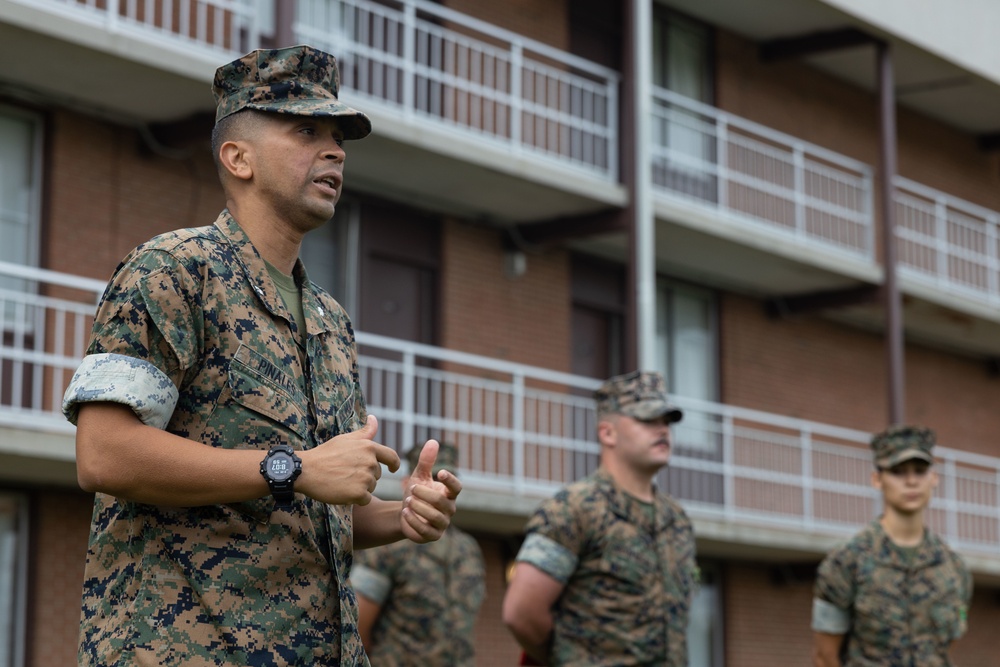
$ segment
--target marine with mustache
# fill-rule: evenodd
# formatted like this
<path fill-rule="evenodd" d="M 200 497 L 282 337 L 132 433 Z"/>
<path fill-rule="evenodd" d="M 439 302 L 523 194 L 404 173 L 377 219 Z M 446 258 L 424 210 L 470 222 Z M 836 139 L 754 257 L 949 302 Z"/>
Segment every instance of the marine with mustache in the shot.
<path fill-rule="evenodd" d="M 569 485 L 539 507 L 526 526 L 526 538 L 516 558 L 516 566 L 503 603 L 503 619 L 526 653 L 525 658 L 544 665 L 601 666 L 653 665 L 676 667 L 687 666 L 686 633 L 690 606 L 698 578 L 692 525 L 682 508 L 655 485 L 654 477 L 669 461 L 671 450 L 671 425 L 682 419 L 682 412 L 668 401 L 664 379 L 659 373 L 638 371 L 608 379 L 596 392 L 597 435 L 600 446 L 600 466 L 593 475 Z"/>

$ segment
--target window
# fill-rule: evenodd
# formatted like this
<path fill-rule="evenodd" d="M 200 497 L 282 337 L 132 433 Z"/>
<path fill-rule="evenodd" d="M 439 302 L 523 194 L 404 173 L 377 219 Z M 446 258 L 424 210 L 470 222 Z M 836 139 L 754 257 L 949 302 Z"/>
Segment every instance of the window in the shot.
<path fill-rule="evenodd" d="M 39 120 L 33 115 L 0 106 L 0 240 L 0 261 L 28 266 L 37 266 L 39 259 L 40 196 L 41 186 L 40 159 L 41 130 Z M 0 293 L 7 289 L 23 296 L 31 285 L 27 279 L 0 271 Z M 2 299 L 4 321 L 9 323 L 14 315 L 14 304 L 8 299 Z"/>
<path fill-rule="evenodd" d="M 357 302 L 360 214 L 360 204 L 355 200 L 341 200 L 337 205 L 334 218 L 321 228 L 314 230 L 307 235 L 300 250 L 300 258 L 305 266 L 310 280 L 329 292 L 341 305 L 354 321 L 357 317 Z"/>
<path fill-rule="evenodd" d="M 602 379 L 623 373 L 625 344 L 624 337 L 624 324 L 626 292 L 624 267 L 593 258 L 577 255 L 572 258 L 571 271 L 572 317 L 572 373 Z"/>
<path fill-rule="evenodd" d="M 720 592 L 719 569 L 715 563 L 700 563 L 701 573 L 701 581 L 693 599 L 689 615 L 689 623 L 687 631 L 688 659 L 690 666 L 714 667 L 723 665 L 723 652 L 722 601 Z"/>
<path fill-rule="evenodd" d="M 654 10 L 653 37 L 653 86 L 670 92 L 654 93 L 654 119 L 652 124 L 654 152 L 653 178 L 656 184 L 700 199 L 715 200 L 714 164 L 715 143 L 713 122 L 686 100 L 707 104 L 712 104 L 713 88 L 710 32 L 707 26 L 686 18 L 657 5 Z"/>
<path fill-rule="evenodd" d="M 657 369 L 664 373 L 670 394 L 710 401 L 718 400 L 718 377 L 716 307 L 714 294 L 707 290 L 674 283 L 662 278 L 657 284 Z M 674 427 L 674 436 L 679 446 L 704 450 L 715 449 L 715 416 L 687 409 L 683 420 Z"/>
<path fill-rule="evenodd" d="M 21 496 L 0 493 L 0 667 L 12 667 L 23 664 L 24 657 L 25 615 L 24 607 L 26 596 L 27 505 Z"/>

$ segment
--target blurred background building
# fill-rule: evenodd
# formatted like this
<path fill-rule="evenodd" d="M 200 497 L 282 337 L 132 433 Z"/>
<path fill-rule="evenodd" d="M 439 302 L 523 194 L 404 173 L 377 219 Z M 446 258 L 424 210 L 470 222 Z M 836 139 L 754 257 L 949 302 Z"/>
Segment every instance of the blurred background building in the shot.
<path fill-rule="evenodd" d="M 591 390 L 606 376 L 638 367 L 661 370 L 686 413 L 662 484 L 694 517 L 703 579 L 690 629 L 693 667 L 803 665 L 809 660 L 811 585 L 822 554 L 878 513 L 867 437 L 891 422 L 915 422 L 937 430 L 940 482 L 930 521 L 970 563 L 977 583 L 967 636 L 952 652 L 960 665 L 998 665 L 994 629 L 1000 622 L 1000 155 L 1000 4 L 986 0 L 153 0 L 0 0 L 0 594 L 0 667 L 74 665 L 80 594 L 92 499 L 75 485 L 73 428 L 58 413 L 62 391 L 84 352 L 96 302 L 116 264 L 134 245 L 171 228 L 211 224 L 224 203 L 208 147 L 214 104 L 209 85 L 216 67 L 254 48 L 309 43 L 339 56 L 344 100 L 371 115 L 376 132 L 363 142 L 347 144 L 346 192 L 333 222 L 306 241 L 302 256 L 313 280 L 332 291 L 355 319 L 369 409 L 380 418 L 382 441 L 401 450 L 432 436 L 458 445 L 464 488 L 457 523 L 477 536 L 488 559 L 488 597 L 477 623 L 479 665 L 513 665 L 519 652 L 499 620 L 505 580 L 527 516 L 544 496 L 593 470 L 597 460 Z M 378 493 L 398 494 L 398 484 L 383 480 Z"/>

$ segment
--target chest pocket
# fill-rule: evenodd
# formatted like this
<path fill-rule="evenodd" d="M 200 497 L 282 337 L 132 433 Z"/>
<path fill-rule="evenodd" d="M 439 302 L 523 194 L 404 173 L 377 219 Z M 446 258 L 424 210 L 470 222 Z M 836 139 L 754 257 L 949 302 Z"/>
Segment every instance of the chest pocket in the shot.
<path fill-rule="evenodd" d="M 227 373 L 227 387 L 233 403 L 227 417 L 244 432 L 240 442 L 261 447 L 276 444 L 274 437 L 275 427 L 279 425 L 291 431 L 304 441 L 308 439 L 307 400 L 293 377 L 288 375 L 286 371 L 245 345 L 241 345 L 231 361 Z M 255 431 L 258 435 L 254 438 L 249 431 Z"/>

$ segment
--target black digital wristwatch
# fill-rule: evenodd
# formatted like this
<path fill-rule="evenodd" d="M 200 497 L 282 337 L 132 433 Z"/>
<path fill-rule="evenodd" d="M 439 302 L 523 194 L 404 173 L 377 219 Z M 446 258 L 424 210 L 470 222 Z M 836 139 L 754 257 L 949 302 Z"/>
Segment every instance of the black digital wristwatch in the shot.
<path fill-rule="evenodd" d="M 275 507 L 285 509 L 291 507 L 294 499 L 294 481 L 301 473 L 302 463 L 300 457 L 296 456 L 292 447 L 288 445 L 283 444 L 272 447 L 267 453 L 260 465 L 260 472 L 267 482 L 275 501 Z"/>

